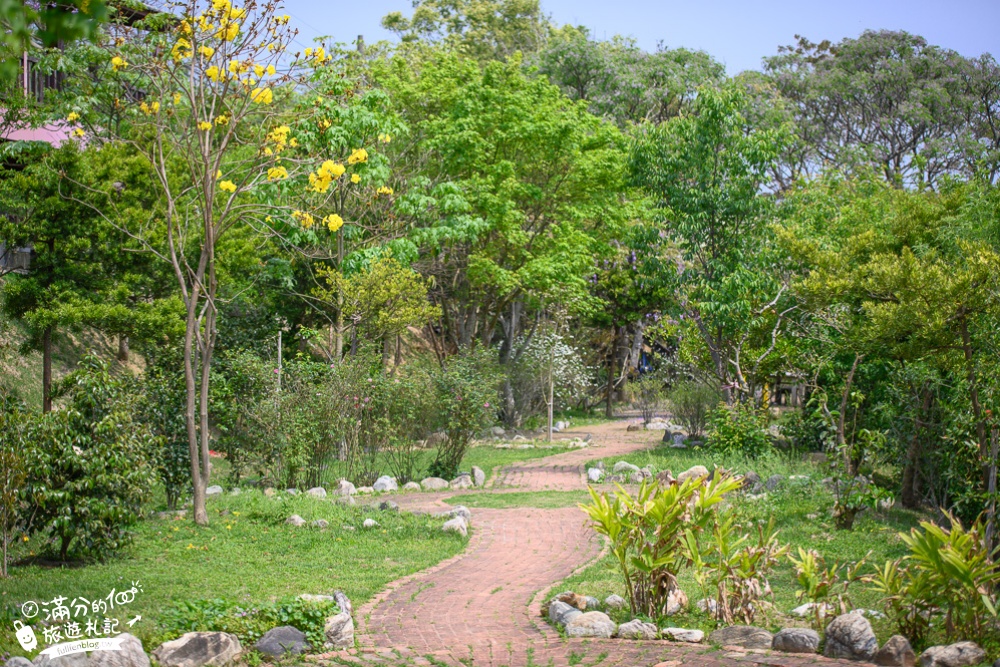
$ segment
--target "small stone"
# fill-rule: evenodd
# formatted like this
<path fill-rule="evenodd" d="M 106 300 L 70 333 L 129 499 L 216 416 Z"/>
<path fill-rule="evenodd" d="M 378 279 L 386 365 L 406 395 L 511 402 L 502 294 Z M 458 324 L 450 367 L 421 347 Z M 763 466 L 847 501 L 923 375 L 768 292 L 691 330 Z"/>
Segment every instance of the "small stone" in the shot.
<path fill-rule="evenodd" d="M 639 471 L 639 467 L 633 464 L 629 463 L 625 461 L 618 461 L 614 466 L 612 471 L 617 474 L 624 473 L 630 473 Z"/>
<path fill-rule="evenodd" d="M 566 421 L 557 421 L 554 425 L 554 429 L 556 429 L 560 432 L 569 428 L 570 424 Z"/>
<path fill-rule="evenodd" d="M 268 487 L 263 492 L 266 497 L 273 497 L 276 495 L 276 491 L 273 487 Z"/>
<path fill-rule="evenodd" d="M 212 496 L 219 495 L 223 493 L 223 488 L 218 485 L 213 485 L 208 487 L 207 487 L 205 492 L 206 496 Z"/>
<path fill-rule="evenodd" d="M 463 517 L 457 516 L 444 523 L 441 529 L 447 532 L 456 532 L 464 537 L 467 536 L 467 525 Z"/>
<path fill-rule="evenodd" d="M 645 477 L 640 470 L 635 472 L 632 472 L 629 476 L 629 481 L 634 484 L 641 484 Z"/>
<path fill-rule="evenodd" d="M 656 478 L 660 485 L 664 487 L 672 485 L 675 481 L 675 480 L 670 470 L 664 470 L 656 474 Z"/>
<path fill-rule="evenodd" d="M 793 615 L 801 618 L 810 617 L 814 617 L 816 613 L 815 609 L 819 608 L 819 617 L 822 618 L 833 614 L 833 606 L 826 603 L 816 603 L 810 602 L 797 607 L 789 612 Z"/>
<path fill-rule="evenodd" d="M 470 475 L 466 474 L 460 475 L 450 482 L 450 487 L 454 489 L 466 489 L 473 488 L 474 484 Z"/>
<path fill-rule="evenodd" d="M 577 616 L 581 615 L 583 612 L 563 602 L 556 600 L 549 604 L 547 612 L 548 618 L 553 622 L 559 625 L 564 625 Z"/>
<path fill-rule="evenodd" d="M 344 611 L 327 619 L 324 628 L 324 633 L 326 637 L 325 648 L 352 648 L 354 644 L 354 637 L 355 629 L 352 617 L 348 611 Z"/>
<path fill-rule="evenodd" d="M 826 628 L 826 642 L 824 653 L 825 657 L 864 661 L 870 661 L 878 649 L 878 642 L 869 622 L 864 616 L 858 613 L 853 612 L 836 617 Z"/>
<path fill-rule="evenodd" d="M 447 517 L 461 517 L 465 520 L 467 524 L 471 524 L 472 520 L 472 515 L 470 510 L 463 505 L 458 505 L 454 509 L 436 514 L 435 516 L 440 518 Z"/>
<path fill-rule="evenodd" d="M 583 612 L 567 622 L 565 628 L 568 637 L 588 637 L 609 638 L 613 637 L 617 629 L 615 624 L 605 613 L 598 611 Z"/>
<path fill-rule="evenodd" d="M 348 496 L 352 496 L 356 494 L 357 490 L 354 484 L 342 478 L 338 483 L 336 490 L 337 495 L 344 497 Z"/>
<path fill-rule="evenodd" d="M 357 494 L 370 494 L 375 492 L 374 488 L 370 486 L 363 486 L 357 488 Z"/>
<path fill-rule="evenodd" d="M 486 479 L 486 475 L 484 471 L 477 466 L 472 466 L 471 471 L 473 481 L 476 487 L 481 487 L 485 485 Z"/>
<path fill-rule="evenodd" d="M 666 606 L 664 612 L 666 616 L 672 616 L 686 609 L 689 603 L 687 595 L 680 588 L 676 588 L 668 594 Z"/>
<path fill-rule="evenodd" d="M 293 488 L 289 488 L 285 490 L 287 494 L 292 496 L 296 496 L 300 494 L 300 490 Z"/>
<path fill-rule="evenodd" d="M 561 602 L 568 604 L 582 611 L 587 609 L 587 599 L 585 596 L 570 592 L 567 592 L 559 595 L 556 599 Z"/>
<path fill-rule="evenodd" d="M 778 489 L 782 484 L 785 478 L 779 474 L 775 474 L 768 478 L 765 483 L 765 488 L 769 491 L 774 491 Z"/>
<path fill-rule="evenodd" d="M 384 500 L 379 505 L 379 509 L 382 511 L 399 512 L 399 506 L 396 502 L 389 500 Z"/>
<path fill-rule="evenodd" d="M 314 527 L 321 528 L 327 528 L 329 525 L 328 521 L 321 519 L 313 520 L 310 525 Z"/>
<path fill-rule="evenodd" d="M 411 481 L 403 485 L 402 489 L 405 491 L 420 491 L 421 487 L 419 483 Z"/>
<path fill-rule="evenodd" d="M 306 491 L 306 494 L 318 498 L 326 498 L 327 494 L 326 490 L 322 487 L 314 487 Z"/>
<path fill-rule="evenodd" d="M 606 597 L 604 601 L 604 606 L 609 609 L 624 609 L 627 605 L 627 601 L 620 596 L 613 594 Z"/>
<path fill-rule="evenodd" d="M 378 478 L 372 487 L 375 492 L 390 492 L 398 490 L 398 484 L 394 478 L 386 475 Z"/>
<path fill-rule="evenodd" d="M 131 634 L 125 633 L 117 635 L 116 639 L 120 639 L 119 650 L 101 650 L 95 651 L 90 654 L 88 667 L 150 667 L 150 661 L 143 648 L 141 641 Z M 48 667 L 55 667 L 53 664 Z"/>
<path fill-rule="evenodd" d="M 237 488 L 233 488 L 230 492 L 230 495 L 233 496 L 241 495 L 242 491 L 243 490 L 239 487 L 235 487 Z"/>
<path fill-rule="evenodd" d="M 448 482 L 441 478 L 433 477 L 429 477 L 424 479 L 420 482 L 420 486 L 425 490 L 442 490 L 448 488 Z"/>
<path fill-rule="evenodd" d="M 705 598 L 697 601 L 696 608 L 702 612 L 714 616 L 716 615 L 718 608 L 718 604 L 716 600 L 711 598 Z"/>
<path fill-rule="evenodd" d="M 601 478 L 605 475 L 604 474 L 603 470 L 596 468 L 591 468 L 587 470 L 588 481 L 594 483 L 600 482 Z"/>
<path fill-rule="evenodd" d="M 220 667 L 236 660 L 243 651 L 238 639 L 235 635 L 223 632 L 189 632 L 174 640 L 166 642 L 156 649 L 152 655 L 161 667 Z"/>
<path fill-rule="evenodd" d="M 636 639 L 651 640 L 656 639 L 658 630 L 656 625 L 636 619 L 625 623 L 618 627 L 617 637 L 624 639 Z"/>
<path fill-rule="evenodd" d="M 288 518 L 285 522 L 286 524 L 298 527 L 305 525 L 306 521 L 300 516 L 295 514 Z"/>
<path fill-rule="evenodd" d="M 963 641 L 949 645 L 930 647 L 921 654 L 920 659 L 921 667 L 968 667 L 986 661 L 986 652 L 973 641 Z"/>
<path fill-rule="evenodd" d="M 491 434 L 495 437 L 501 438 L 505 436 L 506 432 L 504 428 L 497 426 L 491 427 Z"/>
<path fill-rule="evenodd" d="M 704 639 L 704 631 L 670 627 L 662 629 L 662 635 L 670 640 L 678 642 L 695 643 L 701 643 Z"/>
<path fill-rule="evenodd" d="M 774 635 L 771 648 L 774 650 L 791 653 L 817 653 L 820 641 L 820 636 L 815 630 L 803 628 L 784 628 Z"/>
<path fill-rule="evenodd" d="M 335 500 L 336 503 L 342 505 L 353 506 L 357 504 L 357 502 L 353 496 L 338 496 Z"/>
<path fill-rule="evenodd" d="M 366 518 L 363 523 L 362 526 L 367 529 L 378 527 L 379 523 L 370 518 Z"/>
<path fill-rule="evenodd" d="M 709 470 L 704 466 L 696 465 L 681 473 L 677 477 L 677 483 L 682 484 L 689 479 L 701 479 L 709 477 Z"/>
<path fill-rule="evenodd" d="M 334 597 L 330 595 L 310 594 L 301 594 L 297 597 L 304 601 L 318 603 L 330 602 L 334 601 Z"/>
<path fill-rule="evenodd" d="M 267 631 L 255 644 L 255 648 L 262 653 L 276 657 L 280 657 L 286 654 L 300 654 L 309 650 L 310 646 L 304 633 L 292 626 L 279 626 Z"/>
<path fill-rule="evenodd" d="M 643 425 L 638 423 L 633 423 L 628 425 L 627 430 L 629 432 L 631 432 L 643 430 Z"/>
<path fill-rule="evenodd" d="M 586 608 L 592 610 L 599 609 L 601 605 L 600 601 L 596 597 L 590 596 L 586 596 Z"/>
<path fill-rule="evenodd" d="M 895 635 L 888 640 L 876 653 L 873 659 L 874 664 L 884 667 L 914 667 L 916 663 L 916 655 L 909 642 L 904 636 L 899 635 Z"/>
<path fill-rule="evenodd" d="M 755 471 L 749 471 L 743 475 L 742 482 L 742 489 L 756 490 L 761 484 L 761 478 Z"/>
<path fill-rule="evenodd" d="M 773 639 L 773 635 L 766 630 L 758 627 L 742 625 L 736 625 L 716 630 L 710 634 L 709 639 L 712 643 L 724 646 L 734 646 L 751 649 L 771 649 Z"/>

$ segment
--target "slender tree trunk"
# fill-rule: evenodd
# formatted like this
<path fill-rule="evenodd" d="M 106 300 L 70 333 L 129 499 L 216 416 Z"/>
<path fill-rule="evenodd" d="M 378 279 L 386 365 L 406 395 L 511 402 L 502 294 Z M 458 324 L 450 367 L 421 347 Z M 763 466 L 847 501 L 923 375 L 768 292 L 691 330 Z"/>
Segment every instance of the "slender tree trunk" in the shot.
<path fill-rule="evenodd" d="M 996 537 L 996 525 L 997 521 L 996 508 L 997 476 L 1000 452 L 1000 430 L 994 427 L 991 434 L 991 456 L 988 465 L 989 471 L 987 489 L 989 496 L 989 505 L 986 532 L 985 536 L 988 549 L 992 552 L 997 546 Z"/>
<path fill-rule="evenodd" d="M 129 361 L 130 350 L 129 339 L 127 335 L 119 335 L 118 340 L 118 349 L 117 358 L 119 362 L 126 363 Z"/>
<path fill-rule="evenodd" d="M 382 363 L 383 375 L 388 373 L 389 360 L 392 353 L 392 346 L 393 338 L 391 334 L 386 333 L 383 337 Z"/>
<path fill-rule="evenodd" d="M 343 311 L 343 294 L 338 290 L 337 299 L 336 332 L 334 351 L 334 363 L 340 363 L 343 357 L 344 320 Z M 337 269 L 340 271 L 344 257 L 344 250 L 343 229 L 337 231 L 337 252 L 338 258 Z"/>
<path fill-rule="evenodd" d="M 975 419 L 976 434 L 980 452 L 981 466 L 981 472 L 983 477 L 984 487 L 989 484 L 989 466 L 988 461 L 989 447 L 987 439 L 985 421 L 979 395 L 973 348 L 966 315 L 963 311 L 959 319 L 963 350 L 965 359 L 970 398 Z"/>
<path fill-rule="evenodd" d="M 921 435 L 923 427 L 926 423 L 925 418 L 930 409 L 933 395 L 925 383 L 922 390 L 923 400 L 919 411 L 914 421 L 914 433 L 909 445 L 903 474 L 901 494 L 901 505 L 906 508 L 913 508 L 917 506 L 915 489 L 916 485 L 917 470 L 919 462 Z"/>
<path fill-rule="evenodd" d="M 616 365 L 616 357 L 617 327 L 613 326 L 611 334 L 611 343 L 608 355 L 607 381 L 606 392 L 606 418 L 613 418 L 613 397 L 615 381 Z"/>
<path fill-rule="evenodd" d="M 852 384 L 858 366 L 863 355 L 856 353 L 851 369 L 846 379 L 841 399 L 840 410 L 837 423 L 837 439 L 838 445 L 841 449 L 845 464 L 845 469 L 848 476 L 853 478 L 856 473 L 854 462 L 846 442 L 846 420 L 848 403 Z"/>
<path fill-rule="evenodd" d="M 51 386 L 52 382 L 52 335 L 53 327 L 49 326 L 44 330 L 42 343 L 43 351 L 43 375 L 42 379 L 43 389 L 43 402 L 42 409 L 43 413 L 51 412 L 52 406 Z"/>

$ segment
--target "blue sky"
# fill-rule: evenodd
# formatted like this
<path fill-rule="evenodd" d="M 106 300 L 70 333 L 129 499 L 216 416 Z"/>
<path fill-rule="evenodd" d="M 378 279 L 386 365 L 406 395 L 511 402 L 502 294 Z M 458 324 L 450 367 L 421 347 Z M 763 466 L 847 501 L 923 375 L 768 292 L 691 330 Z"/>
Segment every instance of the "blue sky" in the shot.
<path fill-rule="evenodd" d="M 778 44 L 791 44 L 798 33 L 816 41 L 858 36 L 864 29 L 895 29 L 923 35 L 933 44 L 951 48 L 969 57 L 988 52 L 1000 58 L 1000 0 L 769 0 L 765 2 L 729 0 L 542 0 L 542 8 L 557 24 L 571 23 L 588 27 L 600 38 L 621 34 L 634 37 L 642 47 L 652 50 L 661 39 L 667 46 L 704 49 L 726 65 L 729 74 L 760 67 L 761 57 L 775 53 Z M 307 45 L 316 35 L 332 35 L 335 41 L 352 41 L 362 33 L 368 42 L 390 37 L 380 26 L 381 17 L 394 9 L 410 14 L 411 0 L 285 0 L 287 10 L 300 30 L 299 41 Z"/>

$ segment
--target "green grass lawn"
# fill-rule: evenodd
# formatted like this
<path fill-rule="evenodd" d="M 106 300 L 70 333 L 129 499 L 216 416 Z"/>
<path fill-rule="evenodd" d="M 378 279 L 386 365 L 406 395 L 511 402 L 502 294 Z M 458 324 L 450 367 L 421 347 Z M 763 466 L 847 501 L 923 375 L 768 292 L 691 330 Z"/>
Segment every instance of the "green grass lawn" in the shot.
<path fill-rule="evenodd" d="M 484 470 L 488 480 L 493 476 L 498 467 L 520 462 L 563 453 L 570 450 L 556 444 L 550 445 L 544 443 L 535 445 L 533 449 L 519 449 L 513 448 L 503 449 L 487 444 L 471 447 L 466 453 L 460 466 L 462 470 L 470 470 L 472 466 L 477 466 Z M 431 455 L 428 461 L 433 460 Z"/>
<path fill-rule="evenodd" d="M 441 520 L 424 516 L 342 506 L 330 501 L 301 496 L 270 499 L 252 490 L 238 495 L 209 498 L 210 526 L 197 528 L 190 520 L 147 520 L 140 523 L 131 552 L 106 563 L 74 567 L 52 567 L 31 561 L 32 542 L 20 543 L 15 559 L 28 559 L 12 569 L 12 578 L 0 582 L 0 657 L 4 651 L 22 654 L 10 630 L 16 603 L 49 601 L 55 596 L 97 598 L 106 596 L 113 588 L 120 590 L 138 579 L 144 589 L 124 611 L 122 622 L 136 613 L 144 617 L 132 630 L 141 640 L 164 640 L 156 626 L 158 616 L 181 601 L 217 599 L 248 607 L 306 593 L 327 595 L 340 588 L 358 607 L 391 581 L 434 564 L 461 551 L 466 539 L 441 531 Z M 288 526 L 283 521 L 294 513 L 309 521 L 322 518 L 330 522 L 327 529 Z M 362 522 L 369 517 L 378 520 L 379 528 L 362 529 Z"/>
<path fill-rule="evenodd" d="M 580 503 L 590 501 L 590 495 L 584 491 L 542 491 L 540 492 L 484 492 L 465 494 L 446 499 L 445 502 L 454 505 L 463 505 L 473 508 L 505 509 L 509 508 L 526 507 L 548 509 L 553 508 L 574 507 Z"/>
<path fill-rule="evenodd" d="M 676 475 L 694 465 L 719 466 L 737 473 L 753 470 L 764 480 L 775 474 L 785 475 L 786 480 L 778 490 L 754 501 L 742 495 L 731 495 L 731 507 L 746 532 L 755 531 L 755 526 L 774 518 L 780 541 L 790 545 L 794 554 L 798 547 L 815 550 L 826 559 L 827 564 L 853 562 L 865 558 L 868 563 L 879 564 L 906 554 L 905 546 L 897 535 L 901 531 L 907 531 L 925 517 L 919 513 L 898 509 L 877 513 L 869 511 L 860 515 L 851 531 L 836 530 L 830 512 L 834 499 L 831 492 L 821 481 L 827 474 L 824 468 L 792 456 L 777 454 L 756 460 L 697 451 L 659 448 L 618 459 L 605 459 L 604 464 L 609 471 L 617 460 L 626 460 L 639 466 L 650 465 L 654 472 L 669 469 Z M 626 596 L 621 576 L 613 559 L 605 558 L 570 579 L 559 588 L 602 598 L 613 593 Z M 795 596 L 797 589 L 793 566 L 786 559 L 769 580 L 774 592 L 775 612 L 769 622 L 759 617 L 756 623 L 775 629 L 792 624 L 806 625 L 783 615 L 801 603 Z M 882 611 L 881 598 L 862 583 L 850 588 L 849 595 L 855 607 Z M 713 630 L 716 624 L 709 616 L 693 611 L 670 619 L 669 625 Z M 692 603 L 708 595 L 700 590 L 691 571 L 686 569 L 680 576 L 680 586 L 688 595 Z M 878 637 L 886 639 L 893 633 L 887 621 L 872 619 Z M 807 475 L 808 479 L 788 480 L 793 475 Z M 624 612 L 618 620 L 627 620 Z"/>

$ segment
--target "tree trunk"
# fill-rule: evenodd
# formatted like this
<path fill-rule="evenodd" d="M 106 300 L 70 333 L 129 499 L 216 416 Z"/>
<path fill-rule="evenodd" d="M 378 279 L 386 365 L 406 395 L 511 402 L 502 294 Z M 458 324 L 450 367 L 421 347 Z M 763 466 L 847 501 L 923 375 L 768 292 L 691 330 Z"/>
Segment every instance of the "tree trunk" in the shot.
<path fill-rule="evenodd" d="M 963 310 L 959 319 L 963 350 L 965 359 L 970 398 L 974 415 L 977 440 L 979 446 L 984 487 L 989 484 L 989 473 L 988 456 L 989 452 L 986 431 L 986 427 L 979 395 L 975 368 L 974 353 L 966 315 Z"/>
<path fill-rule="evenodd" d="M 118 340 L 118 349 L 117 358 L 119 362 L 126 363 L 129 361 L 130 348 L 128 335 L 119 335 Z"/>
<path fill-rule="evenodd" d="M 848 477 L 853 478 L 856 473 L 854 462 L 846 442 L 846 434 L 845 430 L 847 409 L 850 391 L 857 368 L 863 355 L 856 353 L 851 369 L 846 379 L 841 399 L 840 411 L 837 423 L 837 439 L 838 445 L 841 449 L 845 464 L 845 470 Z"/>
<path fill-rule="evenodd" d="M 52 381 L 52 342 L 51 340 L 53 327 L 49 326 L 44 330 L 42 343 L 43 349 L 43 375 L 42 379 L 43 389 L 43 402 L 42 409 L 43 413 L 47 413 L 51 411 L 52 407 L 51 387 Z"/>
<path fill-rule="evenodd" d="M 616 356 L 617 327 L 613 326 L 611 334 L 611 341 L 608 357 L 606 396 L 606 418 L 610 419 L 613 418 L 613 406 L 612 408 L 615 379 L 616 365 Z"/>
<path fill-rule="evenodd" d="M 928 413 L 930 409 L 933 395 L 925 383 L 922 391 L 923 397 L 922 404 L 914 421 L 914 433 L 908 448 L 906 461 L 903 474 L 901 494 L 901 503 L 903 507 L 912 509 L 917 506 L 915 489 L 916 485 L 917 470 L 919 462 L 921 435 L 922 428 L 925 424 L 924 418 Z"/>

